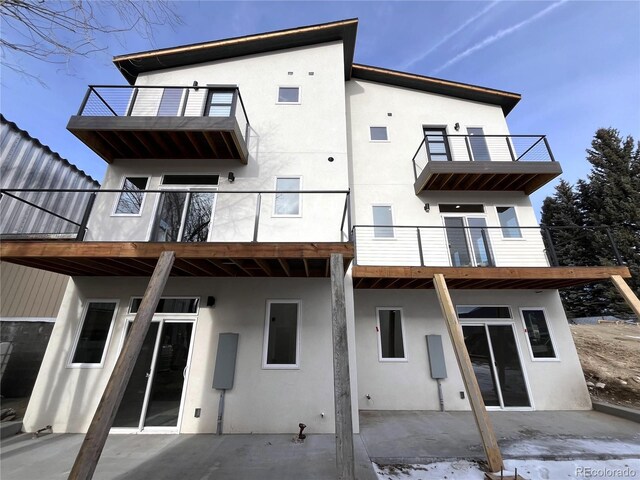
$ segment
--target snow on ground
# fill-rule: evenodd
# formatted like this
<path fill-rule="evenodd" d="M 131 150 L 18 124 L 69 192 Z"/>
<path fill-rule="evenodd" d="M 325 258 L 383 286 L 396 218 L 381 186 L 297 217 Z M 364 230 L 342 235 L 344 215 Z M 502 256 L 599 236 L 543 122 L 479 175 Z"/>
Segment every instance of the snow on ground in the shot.
<path fill-rule="evenodd" d="M 593 479 L 640 479 L 640 458 L 636 459 L 592 460 L 561 460 L 553 461 L 531 460 L 505 460 L 505 468 L 513 475 L 514 468 L 518 468 L 518 474 L 529 480 L 555 480 L 588 478 Z M 440 462 L 423 465 L 395 465 L 381 466 L 374 464 L 374 468 L 380 480 L 484 480 L 484 473 L 476 462 L 464 460 Z"/>

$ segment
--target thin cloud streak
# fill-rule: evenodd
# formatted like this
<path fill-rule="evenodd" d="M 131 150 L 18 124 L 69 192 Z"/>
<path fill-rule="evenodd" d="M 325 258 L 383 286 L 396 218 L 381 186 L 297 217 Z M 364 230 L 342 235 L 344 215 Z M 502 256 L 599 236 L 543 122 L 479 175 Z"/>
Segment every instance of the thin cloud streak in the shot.
<path fill-rule="evenodd" d="M 525 20 L 511 27 L 501 30 L 495 34 L 486 38 L 479 43 L 459 54 L 435 70 L 434 73 L 436 74 L 461 60 L 510 34 L 514 33 L 522 28 L 546 15 L 568 1 L 569 0 L 562 0 L 551 5 Z"/>
<path fill-rule="evenodd" d="M 426 58 L 431 53 L 455 35 L 461 32 L 461 31 L 484 15 L 498 4 L 497 0 L 491 3 L 476 15 L 470 18 L 457 28 L 446 35 L 429 49 L 425 52 L 402 64 L 400 68 L 406 69 L 412 66 Z"/>

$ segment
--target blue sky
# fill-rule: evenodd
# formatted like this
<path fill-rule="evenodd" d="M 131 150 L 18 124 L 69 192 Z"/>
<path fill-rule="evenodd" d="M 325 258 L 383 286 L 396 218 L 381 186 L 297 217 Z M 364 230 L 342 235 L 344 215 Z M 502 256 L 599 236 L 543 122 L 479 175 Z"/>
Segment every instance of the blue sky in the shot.
<path fill-rule="evenodd" d="M 69 117 L 77 112 L 88 84 L 126 84 L 125 80 L 110 62 L 113 55 L 230 37 L 355 17 L 360 19 L 355 54 L 355 62 L 406 71 L 521 93 L 524 98 L 508 117 L 511 134 L 546 134 L 556 159 L 561 162 L 565 179 L 572 183 L 587 176 L 589 169 L 584 152 L 597 128 L 611 126 L 640 140 L 640 2 L 586 2 L 582 1 L 524 2 L 243 2 L 182 1 L 174 3 L 184 21 L 184 26 L 156 28 L 154 44 L 134 32 L 98 38 L 105 50 L 86 57 L 73 58 L 65 65 L 37 62 L 28 58 L 20 59 L 22 67 L 39 78 L 43 85 L 2 66 L 0 106 L 4 115 L 98 180 L 102 178 L 107 165 L 65 129 Z M 537 212 L 544 197 L 553 193 L 553 183 L 531 196 Z"/>

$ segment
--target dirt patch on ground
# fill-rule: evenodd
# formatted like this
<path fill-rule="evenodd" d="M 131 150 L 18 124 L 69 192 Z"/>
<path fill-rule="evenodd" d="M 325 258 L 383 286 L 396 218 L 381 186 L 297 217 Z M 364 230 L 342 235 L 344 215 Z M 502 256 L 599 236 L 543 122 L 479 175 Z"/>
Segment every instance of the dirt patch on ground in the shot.
<path fill-rule="evenodd" d="M 594 325 L 574 325 L 570 326 L 583 370 L 587 382 L 598 383 L 605 383 L 605 388 L 589 387 L 592 399 L 630 407 L 640 408 L 640 326 L 636 325 L 603 324 Z"/>

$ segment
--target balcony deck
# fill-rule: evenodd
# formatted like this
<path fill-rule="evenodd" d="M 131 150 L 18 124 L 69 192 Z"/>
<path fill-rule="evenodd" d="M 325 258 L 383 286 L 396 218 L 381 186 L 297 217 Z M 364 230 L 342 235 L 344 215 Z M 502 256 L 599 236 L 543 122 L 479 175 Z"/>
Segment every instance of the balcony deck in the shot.
<path fill-rule="evenodd" d="M 57 273 L 73 276 L 150 276 L 161 252 L 170 250 L 176 252 L 176 259 L 170 276 L 185 277 L 329 277 L 329 260 L 332 253 L 343 254 L 346 269 L 353 258 L 353 244 L 343 242 L 305 243 L 212 243 L 98 242 L 36 241 L 5 241 L 0 244 L 0 260 Z"/>
<path fill-rule="evenodd" d="M 555 289 L 581 285 L 601 281 L 609 281 L 612 275 L 619 275 L 624 278 L 631 278 L 628 267 L 622 266 L 573 267 L 406 267 L 354 266 L 352 272 L 355 289 L 433 289 L 433 276 L 438 273 L 444 275 L 450 289 Z"/>

